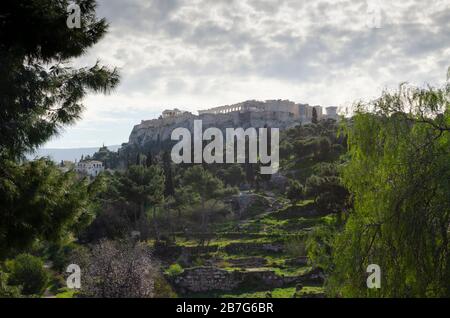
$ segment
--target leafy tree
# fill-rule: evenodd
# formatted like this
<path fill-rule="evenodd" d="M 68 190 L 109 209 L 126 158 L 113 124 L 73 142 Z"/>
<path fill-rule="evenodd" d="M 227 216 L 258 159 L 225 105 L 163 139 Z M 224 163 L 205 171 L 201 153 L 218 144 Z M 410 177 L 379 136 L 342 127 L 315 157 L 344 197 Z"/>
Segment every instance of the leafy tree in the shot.
<path fill-rule="evenodd" d="M 314 124 L 318 124 L 319 120 L 318 122 L 318 116 L 316 108 L 313 108 L 312 111 L 312 123 Z"/>
<path fill-rule="evenodd" d="M 171 160 L 170 153 L 166 150 L 163 154 L 163 159 L 162 157 L 163 163 L 163 167 L 165 179 L 165 186 L 164 195 L 167 196 L 172 196 L 175 194 L 173 177 Z"/>
<path fill-rule="evenodd" d="M 86 243 L 96 243 L 103 239 L 123 239 L 129 237 L 130 233 L 138 227 L 135 222 L 131 220 L 126 210 L 122 210 L 118 205 L 106 205 L 97 213 L 95 218 L 91 224 L 83 231 L 79 237 L 79 240 Z M 146 235 L 146 231 L 139 226 L 139 230 L 141 230 L 141 237 Z"/>
<path fill-rule="evenodd" d="M 21 297 L 21 287 L 19 286 L 10 286 L 9 283 L 9 275 L 6 273 L 0 270 L 0 298 L 17 298 Z"/>
<path fill-rule="evenodd" d="M 106 93 L 118 84 L 118 75 L 116 69 L 112 70 L 98 63 L 91 67 L 75 69 L 67 65 L 70 60 L 80 56 L 90 47 L 100 40 L 107 30 L 107 25 L 104 19 L 98 19 L 95 14 L 96 0 L 83 0 L 77 1 L 81 9 L 81 28 L 68 28 L 66 24 L 68 1 L 39 0 L 23 1 L 7 0 L 0 8 L 1 23 L 0 28 L 0 101 L 1 107 L 0 116 L 2 124 L 0 128 L 0 157 L 17 158 L 41 145 L 60 130 L 62 126 L 72 123 L 79 118 L 83 108 L 81 101 L 88 91 Z"/>
<path fill-rule="evenodd" d="M 313 267 L 322 269 L 325 273 L 329 273 L 332 269 L 332 250 L 333 242 L 335 237 L 336 229 L 333 223 L 330 225 L 321 225 L 313 228 L 311 232 L 308 235 L 306 242 L 306 248 L 309 262 Z"/>
<path fill-rule="evenodd" d="M 49 274 L 44 267 L 42 260 L 34 256 L 27 254 L 20 254 L 13 260 L 7 262 L 7 267 L 10 274 L 8 282 L 9 284 L 17 286 L 22 286 L 22 293 L 25 295 L 30 295 L 34 294 L 41 295 L 45 290 L 49 281 Z"/>
<path fill-rule="evenodd" d="M 96 0 L 83 0 L 77 1 L 81 9 L 81 28 L 68 28 L 66 24 L 68 1 L 39 0 L 21 1 L 5 0 L 0 7 L 0 154 L 0 216 L 3 220 L 0 224 L 0 253 L 4 254 L 15 249 L 23 250 L 37 239 L 58 239 L 80 221 L 84 222 L 90 219 L 90 209 L 88 209 L 89 188 L 82 182 L 77 182 L 72 174 L 61 174 L 50 162 L 42 161 L 21 165 L 17 163 L 26 153 L 34 150 L 60 131 L 63 126 L 73 124 L 80 116 L 83 109 L 82 100 L 88 92 L 95 92 L 107 93 L 117 85 L 119 78 L 117 71 L 96 63 L 94 66 L 77 69 L 69 66 L 73 58 L 79 57 L 102 38 L 108 28 L 105 20 L 97 18 L 95 12 Z"/>
<path fill-rule="evenodd" d="M 386 92 L 374 103 L 358 105 L 356 115 L 346 128 L 351 159 L 344 169 L 343 180 L 354 198 L 354 208 L 342 233 L 338 235 L 333 247 L 334 269 L 329 281 L 329 287 L 333 294 L 344 296 L 425 297 L 450 297 L 450 257 L 449 253 L 450 195 L 450 106 L 449 99 L 450 87 L 440 88 L 421 88 L 404 90 L 402 85 L 400 91 L 392 93 Z M 370 264 L 378 264 L 382 270 L 382 289 L 370 290 L 366 287 L 366 267 Z"/>
<path fill-rule="evenodd" d="M 343 134 L 339 133 L 339 127 L 335 120 L 323 120 L 316 124 L 309 124 L 295 127 L 282 132 L 280 151 L 280 157 L 282 161 L 282 166 L 295 164 L 303 166 L 302 167 L 314 165 L 318 162 L 333 162 L 339 159 L 340 156 L 346 152 L 346 138 Z"/>
<path fill-rule="evenodd" d="M 289 184 L 286 195 L 288 199 L 295 202 L 300 200 L 303 199 L 304 195 L 304 190 L 305 192 L 303 185 L 299 182 L 295 180 L 289 180 Z"/>
<path fill-rule="evenodd" d="M 317 145 L 316 138 L 310 138 L 301 140 L 303 139 L 298 140 L 294 143 L 294 147 L 298 158 L 308 158 L 314 157 L 314 156 L 317 152 Z"/>
<path fill-rule="evenodd" d="M 330 155 L 332 145 L 330 139 L 327 137 L 320 137 L 318 141 L 317 152 L 316 156 L 319 161 L 323 161 L 328 159 Z"/>
<path fill-rule="evenodd" d="M 201 227 L 203 232 L 205 233 L 207 228 L 209 213 L 210 209 L 206 209 L 206 201 L 214 201 L 212 209 L 218 201 L 238 191 L 234 188 L 228 188 L 224 187 L 223 183 L 220 179 L 216 177 L 210 172 L 206 170 L 200 165 L 196 165 L 186 170 L 183 176 L 182 182 L 182 186 L 187 186 L 190 192 L 197 195 L 200 199 L 202 216 L 201 221 Z"/>
<path fill-rule="evenodd" d="M 21 251 L 27 249 L 34 242 L 39 239 L 53 241 L 57 241 L 73 232 L 77 233 L 92 221 L 96 195 L 101 188 L 101 178 L 90 184 L 84 180 L 78 180 L 73 172 L 63 173 L 51 162 L 44 159 L 19 165 L 7 160 L 2 167 L 5 174 L 0 180 L 0 223 L 0 255 L 4 256 L 15 251 Z"/>
<path fill-rule="evenodd" d="M 226 165 L 230 167 L 227 167 L 227 168 L 223 170 L 223 179 L 226 185 L 235 186 L 239 186 L 243 183 L 245 182 L 245 177 L 246 177 L 243 169 L 241 165 L 237 164 L 233 164 L 231 165 Z"/>
<path fill-rule="evenodd" d="M 148 298 L 154 296 L 154 284 L 158 274 L 157 264 L 153 258 L 148 247 L 144 244 L 135 244 L 131 242 L 126 242 L 122 243 L 111 241 L 102 241 L 93 246 L 91 250 L 86 253 L 79 251 L 73 255 L 73 261 L 83 268 L 83 280 L 81 294 L 87 297 L 116 298 Z"/>
<path fill-rule="evenodd" d="M 195 205 L 200 202 L 200 197 L 199 193 L 194 190 L 189 186 L 185 186 L 175 189 L 174 200 L 172 207 L 178 212 L 179 219 L 182 215 L 182 211 L 187 209 Z"/>
<path fill-rule="evenodd" d="M 340 218 L 344 212 L 348 209 L 350 199 L 348 191 L 344 185 L 339 174 L 337 164 L 321 163 L 316 165 L 315 169 L 314 169 L 317 174 L 309 177 L 306 181 L 306 196 L 314 198 L 317 208 L 323 213 L 333 213 L 338 214 Z"/>
<path fill-rule="evenodd" d="M 83 233 L 82 238 L 90 242 L 105 238 L 111 239 L 128 237 L 132 231 L 136 230 L 140 232 L 142 238 L 148 237 L 149 227 L 147 215 L 151 207 L 154 217 L 157 209 L 163 202 L 164 198 L 163 194 L 164 188 L 164 175 L 162 169 L 156 165 L 149 167 L 142 166 L 132 166 L 123 173 L 107 174 L 104 175 L 106 187 L 105 191 L 100 193 L 98 200 L 99 204 L 96 218 L 89 228 Z M 157 224 L 153 225 L 157 234 Z M 155 216 L 152 222 L 156 222 Z"/>
<path fill-rule="evenodd" d="M 109 196 L 115 198 L 107 203 L 115 210 L 125 212 L 130 222 L 131 227 L 142 232 L 147 230 L 147 217 L 146 213 L 152 207 L 154 231 L 158 237 L 158 228 L 156 222 L 156 215 L 157 207 L 164 201 L 164 176 L 163 171 L 160 167 L 155 165 L 148 167 L 141 166 L 132 166 L 122 174 L 117 174 L 111 185 Z"/>
<path fill-rule="evenodd" d="M 129 204 L 136 205 L 135 212 L 136 220 L 145 215 L 146 209 L 151 205 L 156 205 L 162 202 L 163 198 L 164 184 L 164 174 L 160 167 L 154 166 L 147 168 L 143 166 L 132 166 L 119 178 L 119 192 Z"/>

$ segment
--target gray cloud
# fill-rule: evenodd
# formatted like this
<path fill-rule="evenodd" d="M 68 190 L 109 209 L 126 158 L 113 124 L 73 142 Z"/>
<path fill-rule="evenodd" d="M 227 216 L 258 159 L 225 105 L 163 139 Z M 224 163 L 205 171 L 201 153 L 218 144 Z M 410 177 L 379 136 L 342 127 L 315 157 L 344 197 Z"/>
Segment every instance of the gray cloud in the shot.
<path fill-rule="evenodd" d="M 271 0 L 99 0 L 98 14 L 107 18 L 111 32 L 80 61 L 94 61 L 99 58 L 106 63 L 119 66 L 122 73 L 122 84 L 108 102 L 131 110 L 139 108 L 145 102 L 151 103 L 153 112 L 158 112 L 154 105 L 169 105 L 195 108 L 250 99 L 279 98 L 302 99 L 297 101 L 325 104 L 341 104 L 362 98 L 371 98 L 386 86 L 395 85 L 404 81 L 437 84 L 444 80 L 450 54 L 450 2 L 446 0 L 425 1 L 409 0 L 395 2 L 388 0 L 331 0 L 327 1 Z M 133 101 L 131 96 L 139 95 L 141 99 Z M 380 21 L 379 28 L 374 28 L 374 21 Z"/>
<path fill-rule="evenodd" d="M 127 89 L 136 90 L 150 88 L 143 82 L 169 81 L 174 77 L 189 77 L 194 81 L 199 77 L 212 76 L 254 76 L 285 81 L 305 82 L 318 79 L 327 73 L 345 73 L 349 67 L 360 67 L 364 64 L 378 64 L 395 72 L 395 66 L 410 65 L 410 59 L 435 57 L 437 67 L 441 67 L 441 55 L 449 46 L 449 26 L 450 10 L 445 1 L 432 5 L 418 1 L 406 1 L 403 6 L 392 7 L 389 1 L 379 1 L 382 26 L 379 30 L 367 27 L 368 6 L 366 1 L 322 1 L 312 2 L 285 0 L 277 1 L 264 0 L 222 1 L 199 0 L 195 1 L 171 0 L 101 0 L 98 13 L 107 17 L 111 25 L 110 41 L 117 42 L 117 50 L 113 53 L 115 58 L 124 60 L 125 66 L 136 63 L 136 56 L 127 53 L 130 43 L 137 42 L 132 46 L 144 45 L 155 48 L 153 52 L 142 52 L 140 70 L 126 75 L 130 82 L 123 84 Z M 173 87 L 179 91 L 179 85 L 167 85 L 166 89 Z M 188 89 L 187 84 L 180 89 Z"/>

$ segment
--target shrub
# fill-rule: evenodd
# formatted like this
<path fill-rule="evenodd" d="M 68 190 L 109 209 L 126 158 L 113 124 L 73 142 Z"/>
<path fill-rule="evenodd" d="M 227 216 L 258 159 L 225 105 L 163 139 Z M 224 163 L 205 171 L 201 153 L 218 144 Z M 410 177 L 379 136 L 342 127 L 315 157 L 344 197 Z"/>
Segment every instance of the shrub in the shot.
<path fill-rule="evenodd" d="M 154 297 L 157 298 L 177 298 L 177 294 L 176 293 L 171 286 L 162 275 L 159 275 L 155 277 L 154 288 Z"/>
<path fill-rule="evenodd" d="M 20 254 L 13 260 L 8 262 L 7 265 L 10 274 L 8 282 L 12 285 L 17 286 L 22 286 L 22 293 L 25 295 L 42 294 L 45 290 L 49 281 L 49 275 L 45 268 L 42 260 L 29 254 Z"/>
<path fill-rule="evenodd" d="M 21 292 L 20 287 L 14 286 L 9 286 L 8 283 L 8 274 L 1 271 L 0 272 L 0 298 L 17 298 L 21 296 Z"/>
<path fill-rule="evenodd" d="M 65 245 L 54 244 L 50 244 L 47 250 L 48 259 L 53 263 L 52 269 L 59 272 L 65 272 L 66 267 L 70 264 L 70 255 L 77 249 L 81 247 L 74 243 L 70 243 Z"/>
<path fill-rule="evenodd" d="M 170 265 L 168 269 L 164 272 L 169 276 L 176 276 L 180 274 L 184 271 L 182 267 L 177 263 Z"/>
<path fill-rule="evenodd" d="M 331 257 L 332 255 L 332 245 L 335 238 L 335 229 L 330 225 L 320 225 L 322 226 L 315 227 L 308 235 L 306 242 L 306 247 L 308 258 L 312 266 L 322 268 L 326 272 L 330 271 L 333 265 Z"/>
<path fill-rule="evenodd" d="M 289 183 L 289 185 L 287 191 L 287 198 L 292 201 L 295 202 L 299 201 L 299 200 L 303 199 L 305 190 L 303 185 L 299 183 L 300 182 L 294 180 L 290 180 Z"/>
<path fill-rule="evenodd" d="M 304 256 L 306 255 L 306 251 L 304 239 L 300 237 L 294 237 L 286 240 L 284 244 L 286 252 L 291 256 L 294 257 L 299 257 Z"/>

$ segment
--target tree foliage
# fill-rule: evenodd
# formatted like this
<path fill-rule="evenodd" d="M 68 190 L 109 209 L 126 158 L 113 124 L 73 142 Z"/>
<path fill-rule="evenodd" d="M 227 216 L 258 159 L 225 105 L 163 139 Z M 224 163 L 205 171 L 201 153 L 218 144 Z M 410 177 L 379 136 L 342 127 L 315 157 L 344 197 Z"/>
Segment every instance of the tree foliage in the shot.
<path fill-rule="evenodd" d="M 305 188 L 304 187 L 301 183 L 295 180 L 289 180 L 289 185 L 287 189 L 287 193 L 286 194 L 287 198 L 294 202 L 298 201 L 302 199 L 303 199 L 304 195 Z"/>
<path fill-rule="evenodd" d="M 96 63 L 94 66 L 76 69 L 69 65 L 70 59 L 78 57 L 102 38 L 108 28 L 104 19 L 98 19 L 95 14 L 96 0 L 78 0 L 82 13 L 81 28 L 68 28 L 66 24 L 68 1 L 39 0 L 25 1 L 6 0 L 0 8 L 0 123 L 0 158 L 17 158 L 41 145 L 60 130 L 65 125 L 71 124 L 80 117 L 83 107 L 81 101 L 88 91 L 106 93 L 116 86 L 119 79 L 117 71 Z"/>
<path fill-rule="evenodd" d="M 34 295 L 32 294 L 41 295 L 45 290 L 49 281 L 49 274 L 44 267 L 44 263 L 38 258 L 29 254 L 20 254 L 13 260 L 7 262 L 7 268 L 10 273 L 8 283 L 14 286 L 20 286 L 23 294 L 26 295 Z"/>
<path fill-rule="evenodd" d="M 333 213 L 341 215 L 348 209 L 350 199 L 349 194 L 341 179 L 339 171 L 339 166 L 336 164 L 324 163 L 320 163 L 315 166 L 315 173 L 306 180 L 306 189 L 305 191 L 307 196 L 314 198 L 317 207 L 321 212 L 328 213 Z"/>
<path fill-rule="evenodd" d="M 105 176 L 106 190 L 99 195 L 97 213 L 96 218 L 89 228 L 83 233 L 83 238 L 90 242 L 105 238 L 112 239 L 128 237 L 132 231 L 139 231 L 143 240 L 148 236 L 149 227 L 147 214 L 151 208 L 154 212 L 156 207 L 163 203 L 164 199 L 164 174 L 162 169 L 157 165 L 153 165 L 149 167 L 141 165 L 139 166 L 132 166 L 124 172 L 117 172 L 114 174 L 109 174 Z"/>
<path fill-rule="evenodd" d="M 90 184 L 84 180 L 78 180 L 72 172 L 63 173 L 51 162 L 43 159 L 19 165 L 10 161 L 4 162 L 2 169 L 5 174 L 0 180 L 0 217 L 2 221 L 0 225 L 0 251 L 3 256 L 11 252 L 24 250 L 37 240 L 57 241 L 71 233 L 76 233 L 92 221 L 96 195 L 101 189 L 101 178 Z"/>
<path fill-rule="evenodd" d="M 343 178 L 354 199 L 354 209 L 349 218 L 342 233 L 338 235 L 334 245 L 333 260 L 335 268 L 329 282 L 330 289 L 334 294 L 344 296 L 423 297 L 450 297 L 450 256 L 449 252 L 450 196 L 450 125 L 449 88 L 417 88 L 405 90 L 402 85 L 399 91 L 393 93 L 385 92 L 381 98 L 370 104 L 359 104 L 356 114 L 346 128 L 351 159 L 344 170 Z M 366 286 L 366 267 L 370 264 L 378 264 L 382 271 L 382 288 L 370 291 Z"/>
<path fill-rule="evenodd" d="M 93 187 L 76 180 L 73 174 L 61 174 L 51 163 L 45 160 L 23 164 L 19 163 L 26 153 L 33 151 L 61 131 L 62 127 L 72 124 L 80 118 L 83 107 L 82 100 L 88 92 L 107 93 L 116 86 L 119 80 L 117 70 L 102 66 L 98 61 L 95 65 L 76 69 L 70 65 L 72 59 L 80 56 L 101 39 L 107 30 L 107 25 L 104 19 L 98 19 L 95 13 L 96 0 L 80 0 L 75 2 L 81 7 L 81 28 L 70 28 L 66 25 L 68 1 L 39 0 L 21 1 L 5 0 L 0 7 L 0 216 L 3 220 L 0 224 L 0 254 L 4 255 L 15 250 L 24 250 L 38 239 L 55 241 L 73 230 L 77 231 L 91 219 L 89 204 Z"/>
<path fill-rule="evenodd" d="M 0 298 L 17 298 L 21 297 L 21 287 L 19 286 L 13 286 L 9 285 L 9 274 L 4 272 L 0 270 Z"/>
<path fill-rule="evenodd" d="M 203 232 L 205 232 L 208 224 L 209 212 L 214 209 L 214 207 L 219 200 L 236 193 L 238 189 L 229 187 L 225 187 L 222 181 L 200 165 L 197 165 L 190 168 L 185 171 L 182 179 L 181 186 L 186 188 L 192 197 L 197 197 L 200 199 L 202 216 L 201 221 L 201 228 Z M 209 201 L 213 201 L 213 206 L 207 209 L 206 204 Z"/>
<path fill-rule="evenodd" d="M 112 298 L 146 298 L 153 297 L 155 280 L 158 275 L 158 267 L 152 256 L 148 247 L 143 244 L 127 242 L 101 241 L 86 252 L 79 251 L 73 255 L 73 259 L 83 270 L 81 292 L 83 296 L 89 297 Z"/>
<path fill-rule="evenodd" d="M 317 124 L 319 122 L 318 117 L 317 111 L 316 108 L 313 108 L 312 111 L 312 122 L 313 124 Z"/>

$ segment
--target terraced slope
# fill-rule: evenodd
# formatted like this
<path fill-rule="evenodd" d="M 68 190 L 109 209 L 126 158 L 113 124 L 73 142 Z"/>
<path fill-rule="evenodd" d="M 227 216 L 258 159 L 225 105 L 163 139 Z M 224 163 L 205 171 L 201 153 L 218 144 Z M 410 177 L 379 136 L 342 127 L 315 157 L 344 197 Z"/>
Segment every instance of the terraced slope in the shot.
<path fill-rule="evenodd" d="M 241 219 L 214 225 L 213 230 L 207 235 L 191 233 L 188 238 L 181 234 L 176 237 L 176 245 L 155 248 L 165 265 L 167 278 L 180 295 L 192 297 L 323 297 L 323 275 L 309 263 L 305 251 L 305 242 L 307 234 L 313 227 L 330 221 L 331 216 L 321 215 L 314 209 L 314 202 L 305 201 L 294 206 L 274 204 L 273 197 L 266 196 L 267 201 L 272 203 L 267 207 L 249 206 Z"/>

